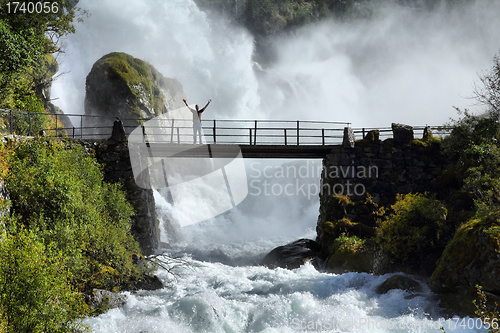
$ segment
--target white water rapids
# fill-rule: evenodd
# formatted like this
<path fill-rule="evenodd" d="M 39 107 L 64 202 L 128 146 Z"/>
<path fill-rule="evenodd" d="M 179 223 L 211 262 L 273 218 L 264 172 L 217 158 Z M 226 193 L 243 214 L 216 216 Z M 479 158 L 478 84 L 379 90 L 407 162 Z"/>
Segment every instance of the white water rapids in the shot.
<path fill-rule="evenodd" d="M 125 52 L 149 62 L 167 77 L 174 77 L 181 81 L 190 103 L 203 103 L 210 98 L 214 100 L 204 115 L 209 118 L 349 121 L 356 127 L 390 126 L 391 122 L 438 125 L 457 115 L 453 107 L 472 108 L 472 85 L 481 71 L 490 68 L 492 59 L 500 46 L 500 0 L 478 0 L 460 9 L 437 9 L 432 12 L 399 7 L 390 1 L 380 1 L 381 6 L 370 19 L 358 21 L 327 21 L 301 29 L 275 41 L 277 61 L 263 68 L 253 60 L 254 44 L 251 34 L 228 19 L 201 11 L 192 0 L 80 0 L 79 5 L 91 14 L 76 26 L 77 33 L 65 38 L 66 52 L 59 60 L 62 75 L 53 85 L 53 101 L 67 113 L 83 114 L 85 79 L 95 61 L 109 52 Z M 181 229 L 163 224 L 163 241 L 169 243 L 168 254 L 181 257 L 186 264 L 175 269 L 176 278 L 161 268 L 157 273 L 166 286 L 162 290 L 125 293 L 129 299 L 123 307 L 86 320 L 95 332 L 349 332 L 441 332 L 440 325 L 448 332 L 472 332 L 477 325 L 471 318 L 464 318 L 443 322 L 437 300 L 429 290 L 416 294 L 395 289 L 384 295 L 375 294 L 375 288 L 391 275 L 378 276 L 356 273 L 337 275 L 318 272 L 309 263 L 296 270 L 270 269 L 256 265 L 271 248 L 303 237 L 314 238 L 319 205 L 318 196 L 260 194 L 250 196 L 235 209 L 216 218 Z M 175 212 L 158 191 L 155 195 L 160 218 L 175 221 Z M 274 161 L 247 169 L 249 181 L 259 178 L 249 171 L 277 165 Z M 313 174 L 307 181 L 318 185 L 320 176 Z M 287 183 L 292 180 L 270 178 L 266 181 Z"/>
<path fill-rule="evenodd" d="M 175 212 L 159 191 L 155 195 L 159 215 L 162 219 L 162 241 L 169 243 L 170 248 L 162 250 L 168 255 L 181 258 L 183 262 L 171 262 L 171 272 L 161 268 L 156 272 L 165 285 L 164 289 L 153 291 L 126 292 L 128 302 L 122 307 L 85 321 L 96 332 L 166 333 L 171 332 L 280 332 L 441 332 L 440 327 L 446 328 L 447 332 L 474 332 L 480 323 L 471 318 L 444 319 L 436 297 L 423 282 L 424 291 L 419 294 L 396 289 L 380 296 L 375 289 L 393 274 L 378 276 L 365 273 L 330 274 L 319 272 L 309 262 L 296 270 L 270 269 L 257 264 L 270 249 L 302 237 L 313 238 L 319 203 L 317 197 L 308 200 L 306 195 L 288 196 L 262 192 L 259 196 L 250 194 L 239 207 L 210 220 L 177 230 L 165 221 L 175 219 Z M 269 166 L 259 161 L 246 162 L 250 181 L 267 181 L 265 173 L 259 174 L 256 170 L 266 168 L 268 174 L 282 170 L 280 165 Z M 275 190 L 288 184 L 294 184 L 291 177 L 284 177 L 273 181 Z M 293 167 L 306 165 L 311 170 L 319 166 L 317 162 L 292 163 Z M 320 181 L 312 171 L 304 184 L 311 184 Z"/>

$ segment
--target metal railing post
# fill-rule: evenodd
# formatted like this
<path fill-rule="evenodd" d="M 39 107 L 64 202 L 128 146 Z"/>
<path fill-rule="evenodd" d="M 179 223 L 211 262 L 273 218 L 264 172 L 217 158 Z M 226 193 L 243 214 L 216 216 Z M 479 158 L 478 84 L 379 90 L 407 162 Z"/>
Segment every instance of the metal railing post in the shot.
<path fill-rule="evenodd" d="M 80 138 L 83 138 L 83 115 L 81 115 L 80 118 L 81 118 L 80 129 Z"/>
<path fill-rule="evenodd" d="M 287 144 L 287 130 L 288 129 L 284 128 L 284 141 L 285 147 Z"/>
<path fill-rule="evenodd" d="M 297 147 L 299 144 L 299 137 L 300 133 L 299 135 L 300 125 L 299 120 L 297 120 Z"/>
<path fill-rule="evenodd" d="M 215 145 L 216 142 L 216 121 L 214 118 L 213 123 L 213 141 Z"/>
<path fill-rule="evenodd" d="M 252 128 L 249 128 L 249 145 L 252 145 Z"/>
<path fill-rule="evenodd" d="M 254 135 L 254 145 L 256 145 L 257 133 L 257 120 L 255 120 L 255 123 L 254 128 L 255 126 Z"/>
<path fill-rule="evenodd" d="M 171 130 L 171 142 L 169 143 L 173 143 L 174 129 L 174 123 L 175 119 L 172 119 Z"/>
<path fill-rule="evenodd" d="M 322 128 L 322 144 L 324 147 L 325 143 L 325 130 L 326 129 Z"/>
<path fill-rule="evenodd" d="M 177 143 L 180 144 L 180 131 L 179 127 L 176 128 L 177 132 Z"/>
<path fill-rule="evenodd" d="M 73 127 L 72 130 L 72 137 L 75 138 L 75 127 Z"/>
<path fill-rule="evenodd" d="M 31 112 L 28 112 L 29 127 L 28 136 L 31 136 L 32 135 L 32 131 L 31 116 Z"/>

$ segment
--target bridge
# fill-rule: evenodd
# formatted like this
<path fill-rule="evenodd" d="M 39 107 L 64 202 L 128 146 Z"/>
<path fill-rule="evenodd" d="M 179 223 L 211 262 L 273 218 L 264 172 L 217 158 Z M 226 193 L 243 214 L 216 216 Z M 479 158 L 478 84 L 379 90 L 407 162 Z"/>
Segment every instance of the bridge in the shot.
<path fill-rule="evenodd" d="M 144 143 L 155 157 L 234 157 L 235 148 L 246 158 L 323 158 L 328 154 L 340 150 L 343 145 L 352 145 L 355 139 L 363 139 L 369 131 L 377 130 L 381 139 L 391 138 L 393 130 L 389 127 L 381 128 L 353 128 L 349 122 L 290 120 L 219 120 L 215 119 L 203 121 L 203 145 L 193 145 L 193 131 L 191 119 L 172 119 L 157 117 L 152 119 L 148 118 L 140 118 L 120 119 L 130 143 Z M 35 113 L 0 109 L 0 130 L 4 133 L 30 136 L 43 135 L 47 137 L 104 140 L 110 137 L 116 117 L 86 115 Z M 446 134 L 446 129 L 441 126 L 432 126 L 433 133 Z M 414 131 L 423 131 L 426 126 L 413 126 Z"/>

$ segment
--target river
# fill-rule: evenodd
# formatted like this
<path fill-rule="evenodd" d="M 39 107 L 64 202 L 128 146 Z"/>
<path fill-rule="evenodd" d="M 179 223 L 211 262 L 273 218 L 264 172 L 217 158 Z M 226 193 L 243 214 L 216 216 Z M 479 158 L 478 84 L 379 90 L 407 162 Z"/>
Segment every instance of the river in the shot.
<path fill-rule="evenodd" d="M 237 208 L 209 220 L 181 228 L 169 222 L 175 214 L 163 191 L 155 191 L 157 211 L 162 221 L 162 240 L 169 248 L 157 250 L 165 255 L 168 270 L 159 267 L 157 274 L 165 284 L 164 289 L 153 291 L 126 292 L 127 302 L 124 306 L 86 320 L 95 332 L 141 332 L 145 333 L 176 332 L 375 332 L 441 332 L 441 325 L 448 332 L 474 332 L 466 326 L 475 327 L 478 323 L 470 318 L 443 319 L 437 298 L 422 280 L 423 292 L 414 293 L 401 290 L 392 290 L 382 296 L 376 293 L 376 288 L 394 274 L 378 275 L 363 273 L 330 274 L 318 271 L 308 262 L 296 270 L 272 269 L 257 265 L 266 253 L 275 247 L 303 237 L 314 239 L 319 203 L 318 197 L 307 198 L 310 193 L 295 196 L 260 193 L 250 191 L 248 196 Z M 280 163 L 269 164 L 258 161 L 247 162 L 248 181 L 264 180 L 275 171 L 283 170 Z M 287 162 L 287 171 L 291 166 L 316 171 L 319 161 Z M 273 180 L 275 193 L 279 187 L 295 186 L 292 176 Z M 312 171 L 303 184 L 319 182 L 317 174 Z"/>

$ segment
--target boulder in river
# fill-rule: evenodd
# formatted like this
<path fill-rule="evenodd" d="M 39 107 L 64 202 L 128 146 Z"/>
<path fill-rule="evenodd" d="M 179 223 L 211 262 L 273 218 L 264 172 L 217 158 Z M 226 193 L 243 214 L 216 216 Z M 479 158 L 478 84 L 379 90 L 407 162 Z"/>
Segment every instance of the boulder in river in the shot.
<path fill-rule="evenodd" d="M 391 290 L 396 289 L 404 290 L 412 292 L 422 292 L 423 288 L 419 282 L 411 278 L 404 275 L 394 275 L 386 280 L 379 286 L 377 287 L 376 292 L 379 294 L 385 294 Z"/>
<path fill-rule="evenodd" d="M 278 267 L 290 269 L 294 269 L 299 267 L 309 260 L 313 260 L 313 264 L 321 249 L 319 244 L 313 240 L 307 239 L 301 239 L 285 245 L 277 247 L 267 254 L 262 261 L 261 264 L 270 268 L 276 268 Z"/>

